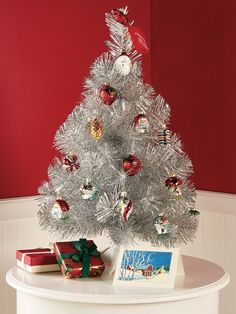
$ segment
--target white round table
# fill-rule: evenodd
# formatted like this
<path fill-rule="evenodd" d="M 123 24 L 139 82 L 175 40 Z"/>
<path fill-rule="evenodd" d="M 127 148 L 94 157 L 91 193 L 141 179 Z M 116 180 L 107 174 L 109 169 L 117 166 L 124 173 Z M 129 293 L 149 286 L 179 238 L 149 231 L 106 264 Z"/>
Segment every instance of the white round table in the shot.
<path fill-rule="evenodd" d="M 14 267 L 7 272 L 6 279 L 8 284 L 17 290 L 17 314 L 76 314 L 80 313 L 87 314 L 123 314 L 142 313 L 149 314 L 153 313 L 170 314 L 197 314 L 201 313 L 214 314 L 218 313 L 219 290 L 226 286 L 229 281 L 229 274 L 223 270 L 220 266 L 205 260 L 188 256 L 183 256 L 183 261 L 185 272 L 185 276 L 177 276 L 174 289 L 164 289 L 136 287 L 124 287 L 112 285 L 112 277 L 105 271 L 102 277 L 77 279 L 64 279 L 62 275 L 58 272 L 31 274 L 18 267 Z"/>

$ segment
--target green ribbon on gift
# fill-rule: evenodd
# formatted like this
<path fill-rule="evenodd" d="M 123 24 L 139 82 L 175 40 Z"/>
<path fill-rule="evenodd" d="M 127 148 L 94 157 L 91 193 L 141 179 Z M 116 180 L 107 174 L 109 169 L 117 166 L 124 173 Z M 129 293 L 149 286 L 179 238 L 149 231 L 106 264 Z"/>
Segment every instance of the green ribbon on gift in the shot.
<path fill-rule="evenodd" d="M 90 256 L 94 256 L 99 257 L 100 255 L 101 254 L 97 251 L 97 247 L 94 242 L 89 248 L 88 243 L 89 242 L 85 239 L 81 239 L 78 241 L 72 241 L 72 242 L 74 246 L 77 251 L 77 253 L 63 253 L 58 256 L 58 261 L 59 267 L 62 263 L 62 260 L 65 259 L 71 258 L 76 262 L 77 262 L 81 261 L 83 266 L 82 271 L 82 278 L 87 277 L 89 276 L 90 266 Z"/>

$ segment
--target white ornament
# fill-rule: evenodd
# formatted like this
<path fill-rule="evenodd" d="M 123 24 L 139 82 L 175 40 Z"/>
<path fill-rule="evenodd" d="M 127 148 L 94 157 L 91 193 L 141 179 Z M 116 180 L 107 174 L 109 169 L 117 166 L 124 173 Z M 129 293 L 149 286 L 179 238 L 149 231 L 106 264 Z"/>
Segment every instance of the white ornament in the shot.
<path fill-rule="evenodd" d="M 155 228 L 158 234 L 165 234 L 170 233 L 171 229 L 170 231 L 170 224 L 167 218 L 162 215 L 159 215 L 157 219 L 155 220 L 154 225 Z"/>
<path fill-rule="evenodd" d="M 64 204 L 60 204 L 60 200 L 58 201 L 56 201 L 53 206 L 51 210 L 51 214 L 54 219 L 63 220 L 63 219 L 67 219 L 69 217 L 68 214 L 68 209 L 64 206 L 62 205 Z"/>
<path fill-rule="evenodd" d="M 91 183 L 90 179 L 87 178 L 85 181 L 85 183 L 81 185 L 80 190 L 79 188 L 81 195 L 82 199 L 87 200 L 94 200 L 96 197 L 98 192 L 98 188 L 94 185 Z"/>
<path fill-rule="evenodd" d="M 130 58 L 126 55 L 122 55 L 118 57 L 114 63 L 114 70 L 121 75 L 124 76 L 128 75 L 130 73 L 132 64 Z"/>

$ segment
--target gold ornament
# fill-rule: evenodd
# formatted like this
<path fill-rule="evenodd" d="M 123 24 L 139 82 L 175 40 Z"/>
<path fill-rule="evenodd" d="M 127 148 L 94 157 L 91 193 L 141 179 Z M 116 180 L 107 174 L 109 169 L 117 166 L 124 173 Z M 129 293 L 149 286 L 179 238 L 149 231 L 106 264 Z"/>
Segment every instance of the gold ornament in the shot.
<path fill-rule="evenodd" d="M 104 132 L 104 129 L 102 121 L 96 118 L 95 118 L 90 122 L 89 127 L 90 125 L 90 132 L 91 136 L 95 141 L 99 141 L 102 137 Z"/>

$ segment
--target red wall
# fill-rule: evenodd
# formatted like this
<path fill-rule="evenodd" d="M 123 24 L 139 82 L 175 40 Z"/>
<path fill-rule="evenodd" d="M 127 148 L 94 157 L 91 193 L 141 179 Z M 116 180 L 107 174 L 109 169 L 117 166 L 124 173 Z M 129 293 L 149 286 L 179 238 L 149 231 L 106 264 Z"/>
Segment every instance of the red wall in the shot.
<path fill-rule="evenodd" d="M 181 135 L 185 150 L 189 155 L 193 163 L 195 172 L 193 180 L 198 189 L 236 193 L 236 185 L 235 181 L 236 175 L 236 142 L 234 138 L 236 121 L 236 105 L 235 101 L 236 83 L 236 2 L 232 0 L 221 1 L 209 0 L 201 0 L 195 1 L 183 0 L 173 1 L 152 1 L 152 84 L 167 100 L 171 106 L 172 110 L 171 128 Z"/>
<path fill-rule="evenodd" d="M 101 1 L 57 0 L 44 1 L 38 0 L 10 0 L 6 1 L 0 0 L 0 93 L 1 115 L 0 131 L 1 153 L 0 171 L 1 175 L 0 198 L 30 195 L 35 195 L 42 180 L 47 179 L 47 168 L 56 153 L 52 147 L 54 135 L 59 126 L 64 122 L 80 97 L 85 76 L 89 74 L 89 67 L 98 56 L 107 49 L 103 42 L 108 39 L 108 32 L 104 18 L 104 14 L 114 8 L 128 5 L 132 16 L 143 30 L 150 44 L 150 1 L 137 1 L 133 0 L 123 1 L 105 0 Z M 150 55 L 144 61 L 145 78 L 150 82 Z"/>
<path fill-rule="evenodd" d="M 41 1 L 37 0 L 0 0 L 0 94 L 1 116 L 0 130 L 1 154 L 0 172 L 1 176 L 0 198 L 30 195 L 35 195 L 42 180 L 47 179 L 47 169 L 55 154 L 52 144 L 55 132 L 73 109 L 75 104 L 80 98 L 83 80 L 89 72 L 89 66 L 105 49 L 104 41 L 109 37 L 104 20 L 104 12 L 116 7 L 128 4 L 132 16 L 145 32 L 149 43 L 151 32 L 152 58 L 146 57 L 144 61 L 144 72 L 146 80 L 150 81 L 150 63 L 152 60 L 152 84 L 166 99 L 172 107 L 171 128 L 181 135 L 185 150 L 193 161 L 195 172 L 193 179 L 197 189 L 236 193 L 236 185 L 234 181 L 236 174 L 235 160 L 236 142 L 233 138 L 235 125 L 235 113 L 234 94 L 236 77 L 236 36 L 235 4 L 234 0 L 220 1 L 207 0 L 153 1 L 151 15 L 151 1 L 129 0 L 125 1 L 105 0 L 100 1 L 60 0 Z"/>

